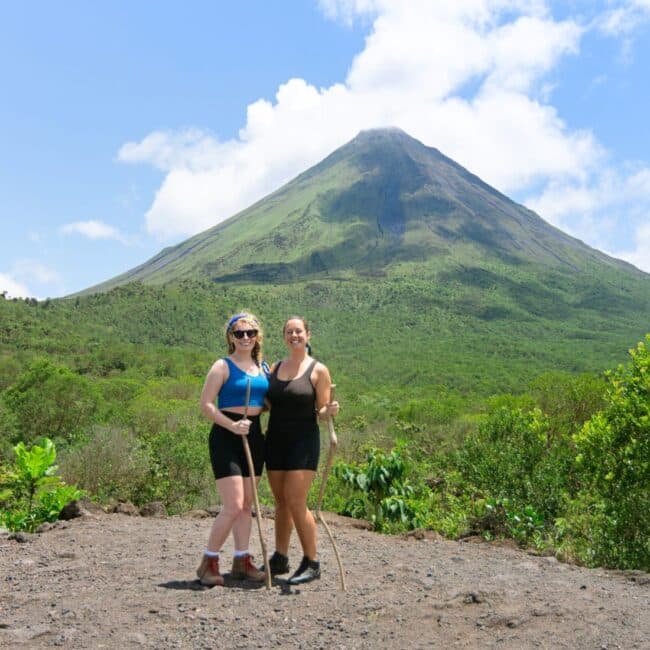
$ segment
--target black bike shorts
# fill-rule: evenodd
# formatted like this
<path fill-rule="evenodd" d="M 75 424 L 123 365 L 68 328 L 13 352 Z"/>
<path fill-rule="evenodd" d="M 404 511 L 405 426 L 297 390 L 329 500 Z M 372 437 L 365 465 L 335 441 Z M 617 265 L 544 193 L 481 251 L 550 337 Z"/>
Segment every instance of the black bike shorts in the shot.
<path fill-rule="evenodd" d="M 210 459 L 215 479 L 233 476 L 249 477 L 250 473 L 244 449 L 243 436 L 234 433 L 214 423 L 210 432 L 209 442 Z M 247 437 L 256 476 L 261 476 L 264 464 L 264 438 L 261 431 L 259 415 L 247 417 L 251 420 L 251 426 Z M 225 411 L 221 412 L 233 421 L 242 419 L 243 415 Z"/>

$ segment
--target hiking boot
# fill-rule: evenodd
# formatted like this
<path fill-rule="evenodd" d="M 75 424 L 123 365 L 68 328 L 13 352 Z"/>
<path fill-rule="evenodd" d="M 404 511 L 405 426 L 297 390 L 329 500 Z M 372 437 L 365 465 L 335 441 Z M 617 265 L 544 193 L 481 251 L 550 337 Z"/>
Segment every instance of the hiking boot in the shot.
<path fill-rule="evenodd" d="M 251 554 L 247 554 L 239 557 L 234 557 L 230 575 L 235 579 L 248 579 L 260 582 L 265 581 L 265 576 L 264 572 L 259 570 L 253 565 Z"/>
<path fill-rule="evenodd" d="M 201 562 L 196 572 L 201 584 L 207 586 L 224 585 L 224 579 L 219 570 L 219 558 L 203 555 Z"/>
<path fill-rule="evenodd" d="M 287 581 L 288 584 L 293 585 L 306 583 L 320 578 L 320 566 L 318 561 L 310 560 L 305 555 L 303 558 L 297 570 Z"/>
<path fill-rule="evenodd" d="M 270 570 L 272 576 L 288 573 L 290 568 L 289 563 L 289 558 L 275 550 L 273 554 L 269 560 L 269 564 Z M 263 565 L 260 570 L 264 569 Z"/>

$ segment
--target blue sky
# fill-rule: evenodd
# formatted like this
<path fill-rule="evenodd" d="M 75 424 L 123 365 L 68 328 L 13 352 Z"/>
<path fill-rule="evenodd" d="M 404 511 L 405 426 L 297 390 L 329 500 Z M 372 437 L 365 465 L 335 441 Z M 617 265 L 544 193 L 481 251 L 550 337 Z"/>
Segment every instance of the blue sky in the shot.
<path fill-rule="evenodd" d="M 218 223 L 280 186 L 367 127 L 397 126 L 448 155 L 508 195 L 534 209 L 548 221 L 597 248 L 650 272 L 650 129 L 646 126 L 650 99 L 650 0 L 544 2 L 540 0 L 287 0 L 228 3 L 193 0 L 183 2 L 110 0 L 49 2 L 4 3 L 0 25 L 0 211 L 3 235 L 0 241 L 0 289 L 13 296 L 58 297 L 86 288 L 142 263 L 163 248 Z"/>

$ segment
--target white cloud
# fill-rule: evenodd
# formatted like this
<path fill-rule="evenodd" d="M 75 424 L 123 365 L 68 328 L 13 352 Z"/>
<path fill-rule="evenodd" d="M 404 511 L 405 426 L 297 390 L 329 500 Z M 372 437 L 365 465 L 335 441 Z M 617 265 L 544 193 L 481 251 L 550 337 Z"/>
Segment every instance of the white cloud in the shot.
<path fill-rule="evenodd" d="M 526 205 L 563 230 L 618 258 L 625 259 L 641 269 L 650 272 L 650 166 L 630 171 L 626 176 L 607 168 L 603 173 L 595 174 L 585 183 L 558 182 L 550 183 L 542 193 L 525 201 Z M 633 244 L 627 249 L 617 248 L 613 242 L 622 235 Z"/>
<path fill-rule="evenodd" d="M 0 273 L 0 293 L 6 292 L 7 297 L 14 298 L 30 297 L 32 295 L 27 287 L 16 280 L 7 273 Z"/>
<path fill-rule="evenodd" d="M 61 276 L 59 272 L 47 267 L 37 260 L 31 259 L 21 259 L 15 263 L 12 270 L 12 274 L 17 277 L 26 282 L 36 282 L 42 284 L 53 284 L 61 282 Z"/>
<path fill-rule="evenodd" d="M 117 229 L 98 220 L 91 220 L 87 221 L 80 221 L 66 224 L 61 227 L 61 231 L 65 234 L 80 234 L 92 240 L 103 239 L 115 240 L 126 244 L 126 238 Z"/>
<path fill-rule="evenodd" d="M 47 267 L 37 260 L 29 259 L 22 259 L 17 261 L 8 272 L 0 273 L 0 293 L 5 290 L 10 297 L 30 297 L 41 298 L 46 295 L 59 295 L 62 291 L 63 285 L 60 273 Z M 53 291 L 47 291 L 48 287 Z"/>
<path fill-rule="evenodd" d="M 448 3 L 423 0 L 319 0 L 326 16 L 349 24 L 359 17 L 372 21 L 364 48 L 352 61 L 345 81 L 320 89 L 302 79 L 290 79 L 279 87 L 274 99 L 262 98 L 247 107 L 246 121 L 237 138 L 222 143 L 207 130 L 195 129 L 151 133 L 140 141 L 126 143 L 117 154 L 122 162 L 151 164 L 167 173 L 145 218 L 148 231 L 165 240 L 190 235 L 213 226 L 271 192 L 351 138 L 361 129 L 396 125 L 425 143 L 436 147 L 502 191 L 512 195 L 529 195 L 529 203 L 543 215 L 596 247 L 601 243 L 593 233 L 608 232 L 624 212 L 632 234 L 643 208 L 650 208 L 650 199 L 641 193 L 640 206 L 616 199 L 616 188 L 634 193 L 633 175 L 609 170 L 607 154 L 590 131 L 570 129 L 552 104 L 549 75 L 565 57 L 579 55 L 582 38 L 588 29 L 629 34 L 641 16 L 650 15 L 650 0 L 636 0 L 608 6 L 608 13 L 587 26 L 581 18 L 554 19 L 544 0 L 457 0 Z M 530 196 L 534 188 L 541 188 L 537 197 Z M 608 204 L 616 215 L 604 211 Z"/>
<path fill-rule="evenodd" d="M 608 35 L 615 36 L 627 35 L 635 30 L 643 23 L 650 19 L 650 0 L 627 0 L 603 13 L 596 21 L 597 27 L 604 33 Z"/>
<path fill-rule="evenodd" d="M 324 14 L 330 19 L 339 20 L 348 25 L 354 22 L 356 18 L 364 14 L 374 14 L 379 8 L 382 3 L 378 0 L 319 0 L 319 4 Z"/>
<path fill-rule="evenodd" d="M 128 143 L 122 146 L 118 154 L 118 160 L 125 162 L 149 162 L 159 169 L 166 172 L 179 168 L 186 168 L 193 171 L 212 168 L 212 162 L 216 157 L 229 155 L 229 145 L 221 145 L 206 131 L 193 128 L 173 133 L 156 131 L 147 136 L 140 143 Z"/>
<path fill-rule="evenodd" d="M 634 238 L 634 247 L 632 250 L 616 251 L 609 253 L 618 258 L 626 260 L 640 269 L 650 273 L 650 223 L 646 223 L 639 226 L 636 230 Z"/>

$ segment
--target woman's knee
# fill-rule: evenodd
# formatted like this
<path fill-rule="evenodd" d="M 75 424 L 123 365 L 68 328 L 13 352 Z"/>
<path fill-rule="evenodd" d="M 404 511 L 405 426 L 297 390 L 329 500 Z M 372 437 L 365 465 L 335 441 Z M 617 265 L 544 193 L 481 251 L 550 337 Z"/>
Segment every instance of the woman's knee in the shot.
<path fill-rule="evenodd" d="M 287 508 L 288 506 L 288 502 L 286 497 L 283 493 L 279 493 L 275 495 L 274 494 L 274 499 L 276 508 Z"/>
<path fill-rule="evenodd" d="M 245 499 L 239 499 L 234 501 L 224 502 L 220 511 L 220 515 L 233 520 L 242 514 L 245 510 Z M 250 510 L 250 504 L 248 509 Z"/>
<path fill-rule="evenodd" d="M 284 505 L 287 509 L 293 513 L 296 512 L 302 512 L 307 510 L 307 502 L 306 495 L 291 493 L 284 493 Z"/>

